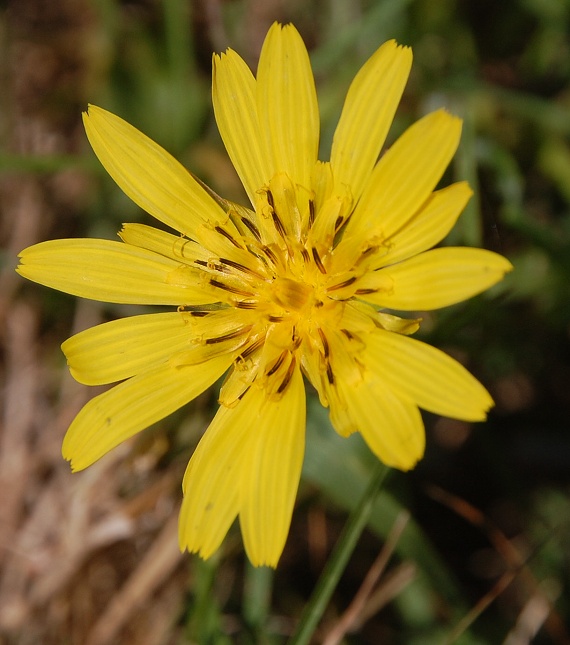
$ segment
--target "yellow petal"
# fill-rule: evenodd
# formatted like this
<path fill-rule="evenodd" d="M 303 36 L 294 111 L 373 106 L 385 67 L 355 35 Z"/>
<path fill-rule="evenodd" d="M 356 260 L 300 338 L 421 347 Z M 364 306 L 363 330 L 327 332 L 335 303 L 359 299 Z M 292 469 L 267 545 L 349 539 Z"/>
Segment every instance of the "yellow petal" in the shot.
<path fill-rule="evenodd" d="M 423 342 L 397 334 L 378 330 L 367 337 L 367 350 L 363 355 L 366 365 L 392 388 L 412 400 L 420 407 L 433 413 L 468 421 L 480 421 L 486 419 L 486 414 L 493 404 L 491 397 L 482 385 L 459 363 L 441 351 Z"/>
<path fill-rule="evenodd" d="M 239 511 L 239 482 L 243 462 L 242 458 L 251 430 L 249 419 L 242 408 L 231 409 L 221 406 L 191 458 L 184 477 L 183 486 L 184 497 L 179 522 L 179 541 L 181 549 L 199 553 L 202 558 L 209 558 L 219 547 Z"/>
<path fill-rule="evenodd" d="M 272 157 L 269 153 L 265 139 L 262 135 L 257 111 L 256 96 L 256 81 L 246 63 L 232 49 L 227 52 L 213 57 L 213 103 L 215 116 L 219 131 L 227 151 L 253 205 L 257 203 L 257 192 L 269 181 L 274 171 Z"/>
<path fill-rule="evenodd" d="M 230 353 L 236 357 L 245 345 L 254 340 L 251 336 L 252 329 L 257 317 L 255 310 L 229 308 L 206 312 L 202 311 L 194 312 L 182 312 L 187 318 L 191 340 L 186 350 L 172 356 L 170 360 L 171 364 L 178 367 L 202 363 L 218 355 Z"/>
<path fill-rule="evenodd" d="M 335 132 L 331 154 L 331 164 L 337 186 L 350 186 L 355 200 L 360 197 L 373 169 L 390 127 L 408 77 L 412 62 L 412 49 L 398 46 L 395 41 L 389 41 L 380 47 L 358 72 L 349 89 L 338 126 Z"/>
<path fill-rule="evenodd" d="M 305 439 L 305 394 L 301 370 L 296 369 L 287 390 L 279 401 L 268 400 L 263 390 L 258 390 L 253 386 L 238 405 L 246 407 L 249 411 L 247 417 L 251 433 L 243 458 L 240 482 L 241 487 L 240 522 L 245 548 L 250 560 L 254 566 L 266 565 L 275 567 L 281 555 L 288 534 L 303 462 Z"/>
<path fill-rule="evenodd" d="M 194 331 L 184 314 L 173 312 L 134 316 L 105 323 L 78 333 L 62 343 L 62 349 L 66 356 L 71 374 L 78 381 L 87 385 L 97 385 L 115 382 L 129 378 L 138 373 L 154 368 L 168 360 L 171 355 L 188 348 Z"/>
<path fill-rule="evenodd" d="M 17 270 L 23 276 L 40 284 L 80 297 L 108 302 L 127 304 L 161 304 L 165 305 L 202 304 L 213 302 L 217 300 L 213 290 L 199 271 L 185 266 L 186 272 L 183 280 L 179 274 L 180 263 L 141 248 L 113 241 L 93 239 L 65 239 L 43 242 L 26 249 L 20 254 L 21 263 Z"/>
<path fill-rule="evenodd" d="M 399 334 L 410 335 L 415 333 L 420 328 L 421 319 L 411 319 L 403 318 L 384 312 L 378 312 L 377 315 L 378 321 L 383 329 Z"/>
<path fill-rule="evenodd" d="M 390 389 L 387 383 L 368 371 L 365 380 L 352 386 L 348 386 L 339 380 L 338 386 L 343 390 L 343 396 L 347 407 L 346 414 L 350 417 L 372 451 L 385 464 L 405 471 L 412 469 L 423 455 L 425 447 L 425 435 L 423 423 L 417 406 L 409 399 Z M 334 424 L 333 405 L 331 401 L 331 420 Z"/>
<path fill-rule="evenodd" d="M 161 147 L 141 132 L 114 114 L 95 106 L 90 105 L 83 118 L 87 136 L 99 160 L 121 189 L 139 206 L 162 222 L 193 238 L 197 224 L 207 221 L 225 221 L 226 217 L 223 211 L 183 166 Z"/>
<path fill-rule="evenodd" d="M 372 289 L 375 279 L 378 283 L 379 291 L 362 296 L 365 300 L 381 306 L 398 310 L 431 310 L 457 303 L 484 291 L 502 279 L 505 273 L 513 269 L 511 263 L 500 255 L 483 249 L 445 247 L 431 250 L 397 264 L 366 275 L 366 286 Z M 386 276 L 391 280 L 391 289 L 385 290 Z"/>
<path fill-rule="evenodd" d="M 70 461 L 74 471 L 86 468 L 122 442 L 170 414 L 200 394 L 220 377 L 232 362 L 232 356 L 223 356 L 202 364 L 178 369 L 168 365 L 161 366 L 131 378 L 89 401 L 74 419 L 65 436 L 62 449 L 64 458 Z"/>
<path fill-rule="evenodd" d="M 402 228 L 426 201 L 442 176 L 457 148 L 461 132 L 461 120 L 452 116 L 443 110 L 438 110 L 417 121 L 401 135 L 391 148 L 384 154 L 376 166 L 347 227 L 345 235 L 366 238 L 372 235 L 378 235 L 388 240 L 394 233 Z"/>
<path fill-rule="evenodd" d="M 431 248 L 437 244 L 450 232 L 473 193 L 469 186 L 466 182 L 459 182 L 433 193 L 422 208 L 418 211 L 415 216 L 390 238 L 386 242 L 388 249 L 379 255 L 380 261 L 372 264 L 377 268 L 401 261 Z"/>
<path fill-rule="evenodd" d="M 213 254 L 194 241 L 179 235 L 174 235 L 153 227 L 141 224 L 130 223 L 124 224 L 119 234 L 120 238 L 127 244 L 146 249 L 180 262 L 191 263 L 197 260 L 207 262 Z"/>
<path fill-rule="evenodd" d="M 297 30 L 291 25 L 282 26 L 275 22 L 267 34 L 260 56 L 257 75 L 257 107 L 261 129 L 268 137 L 268 148 L 273 158 L 275 171 L 286 172 L 294 183 L 309 189 L 311 176 L 317 158 L 319 137 L 319 117 L 317 99 L 313 76 L 307 50 Z"/>

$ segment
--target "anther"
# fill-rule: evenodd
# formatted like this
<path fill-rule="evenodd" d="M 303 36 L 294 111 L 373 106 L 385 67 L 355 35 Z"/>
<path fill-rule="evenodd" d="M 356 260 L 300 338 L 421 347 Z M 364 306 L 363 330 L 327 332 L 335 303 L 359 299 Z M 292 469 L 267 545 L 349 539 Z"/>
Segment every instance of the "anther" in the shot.
<path fill-rule="evenodd" d="M 313 199 L 309 199 L 308 205 L 309 207 L 309 216 L 308 225 L 310 229 L 313 225 L 315 220 L 315 204 Z"/>
<path fill-rule="evenodd" d="M 269 206 L 273 209 L 271 210 L 275 210 L 275 205 L 273 195 L 271 190 L 269 189 L 266 190 L 266 195 Z"/>
<path fill-rule="evenodd" d="M 295 370 L 296 364 L 296 360 L 293 355 L 284 378 L 277 390 L 277 393 L 280 394 L 286 389 L 290 382 Z"/>
<path fill-rule="evenodd" d="M 314 261 L 321 273 L 326 274 L 326 270 L 324 266 L 317 250 L 316 247 L 312 247 L 312 253 Z"/>
<path fill-rule="evenodd" d="M 263 345 L 265 341 L 264 337 L 257 340 L 246 348 L 240 355 L 244 360 L 256 351 Z"/>
<path fill-rule="evenodd" d="M 249 325 L 244 327 L 240 328 L 217 337 L 207 338 L 204 343 L 207 345 L 215 344 L 236 338 L 248 333 L 252 329 L 253 325 Z"/>
<path fill-rule="evenodd" d="M 330 385 L 334 385 L 335 379 L 334 380 L 334 375 L 330 363 L 327 363 L 327 368 L 326 372 L 328 380 Z"/>
<path fill-rule="evenodd" d="M 237 398 L 238 400 L 242 400 L 245 395 L 249 390 L 251 386 L 247 386 L 244 390 Z"/>
<path fill-rule="evenodd" d="M 342 282 L 327 288 L 327 292 L 337 290 L 349 286 L 355 282 L 356 282 L 357 278 L 356 276 L 353 276 Z"/>
<path fill-rule="evenodd" d="M 263 279 L 263 276 L 262 276 L 250 268 L 246 266 L 228 259 L 224 258 L 220 258 L 220 262 L 224 265 L 234 268 L 244 273 L 251 275 L 260 279 Z"/>
<path fill-rule="evenodd" d="M 365 288 L 363 289 L 359 289 L 355 291 L 355 295 L 366 295 L 378 292 L 380 290 L 378 289 L 369 288 Z"/>
<path fill-rule="evenodd" d="M 241 220 L 244 225 L 252 234 L 257 240 L 257 241 L 261 241 L 261 236 L 259 231 L 255 224 L 251 221 L 245 217 L 241 216 Z"/>
<path fill-rule="evenodd" d="M 279 217 L 275 211 L 276 210 L 272 210 L 272 219 L 275 227 L 277 231 L 281 236 L 284 240 L 286 237 L 286 232 L 282 223 Z"/>
<path fill-rule="evenodd" d="M 232 236 L 231 234 L 222 227 L 218 225 L 216 225 L 214 229 L 217 232 L 231 242 L 236 247 L 241 249 L 242 247 Z"/>
<path fill-rule="evenodd" d="M 253 293 L 231 286 L 212 278 L 209 282 L 212 286 L 216 287 L 235 294 L 240 295 L 247 298 L 255 297 Z"/>
<path fill-rule="evenodd" d="M 234 306 L 239 309 L 244 309 L 249 310 L 257 308 L 258 304 L 258 302 L 254 300 L 239 300 L 234 303 Z"/>
<path fill-rule="evenodd" d="M 329 345 L 325 335 L 321 328 L 319 326 L 318 331 L 323 347 L 324 355 L 324 359 L 328 359 L 330 352 Z"/>
<path fill-rule="evenodd" d="M 278 264 L 278 262 L 277 258 L 269 246 L 265 245 L 262 248 L 262 249 L 267 258 L 274 264 L 274 266 Z"/>
<path fill-rule="evenodd" d="M 302 341 L 302 337 L 299 335 L 297 335 L 295 327 L 293 328 L 292 339 L 292 348 L 293 352 L 295 350 L 301 345 Z"/>
<path fill-rule="evenodd" d="M 370 255 L 376 252 L 379 248 L 377 245 L 373 245 L 366 248 L 362 253 L 356 262 L 357 265 Z"/>
<path fill-rule="evenodd" d="M 230 273 L 229 269 L 214 260 L 209 260 L 206 264 L 207 268 L 213 271 L 226 274 Z"/>
<path fill-rule="evenodd" d="M 270 369 L 266 371 L 266 376 L 270 376 L 276 372 L 283 363 L 288 354 L 288 350 L 284 350 L 277 359 L 273 365 Z"/>

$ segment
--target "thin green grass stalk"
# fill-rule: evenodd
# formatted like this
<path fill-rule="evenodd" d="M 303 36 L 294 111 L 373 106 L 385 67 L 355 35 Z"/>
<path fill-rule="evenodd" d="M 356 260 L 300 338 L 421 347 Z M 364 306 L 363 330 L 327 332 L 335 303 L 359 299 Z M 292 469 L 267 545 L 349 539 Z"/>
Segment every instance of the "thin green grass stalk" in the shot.
<path fill-rule="evenodd" d="M 187 635 L 193 642 L 204 643 L 214 642 L 223 632 L 221 624 L 221 611 L 213 590 L 220 558 L 215 556 L 209 560 L 205 561 L 198 557 L 193 558 L 193 577 L 190 587 L 193 593 L 191 604 L 191 610 L 187 618 Z"/>
<path fill-rule="evenodd" d="M 323 614 L 368 521 L 378 492 L 390 469 L 378 461 L 369 484 L 358 505 L 351 514 L 316 586 L 312 596 L 305 608 L 295 633 L 289 641 L 289 645 L 307 645 L 311 638 Z"/>
<path fill-rule="evenodd" d="M 42 174 L 52 173 L 67 170 L 71 168 L 75 169 L 79 168 L 85 170 L 99 172 L 100 166 L 92 156 L 66 155 L 23 155 L 7 153 L 0 153 L 0 172 L 20 172 Z"/>
<path fill-rule="evenodd" d="M 190 32 L 188 28 L 188 3 L 184 0 L 170 0 L 163 4 L 164 11 L 165 37 L 168 59 L 168 63 L 170 71 L 174 78 L 183 82 L 187 80 L 191 71 L 192 61 L 190 54 L 192 50 Z"/>
<path fill-rule="evenodd" d="M 274 570 L 269 567 L 254 567 L 247 559 L 246 563 L 244 587 L 243 610 L 244 619 L 253 634 L 257 638 L 255 642 L 262 643 L 262 636 L 265 629 L 270 609 Z"/>
<path fill-rule="evenodd" d="M 459 242 L 468 246 L 483 247 L 483 230 L 479 197 L 479 186 L 476 149 L 476 135 L 473 111 L 467 103 L 467 110 L 462 110 L 463 126 L 461 144 L 457 152 L 455 163 L 458 179 L 467 180 L 474 193 L 461 215 L 454 231 L 449 236 L 459 238 Z"/>

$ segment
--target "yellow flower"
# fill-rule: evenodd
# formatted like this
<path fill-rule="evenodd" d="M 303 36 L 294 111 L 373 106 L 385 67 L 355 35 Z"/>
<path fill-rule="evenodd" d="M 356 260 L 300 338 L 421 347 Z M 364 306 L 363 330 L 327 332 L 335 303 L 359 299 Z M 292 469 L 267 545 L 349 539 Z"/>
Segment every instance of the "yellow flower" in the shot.
<path fill-rule="evenodd" d="M 468 298 L 497 283 L 512 266 L 503 257 L 483 249 L 434 247 L 449 232 L 472 193 L 464 181 L 434 191 L 457 147 L 462 122 L 441 109 L 414 123 L 377 161 L 411 68 L 412 51 L 391 41 L 381 46 L 359 71 L 349 90 L 334 138 L 329 162 L 318 162 L 319 118 L 316 91 L 306 48 L 294 27 L 274 24 L 265 39 L 256 78 L 233 50 L 213 57 L 213 104 L 220 133 L 251 202 L 251 209 L 225 201 L 208 190 L 157 144 L 116 116 L 92 105 L 83 117 L 90 144 L 108 172 L 134 202 L 180 234 L 174 234 L 139 224 L 125 224 L 118 241 L 73 239 L 44 242 L 22 251 L 19 272 L 31 280 L 79 296 L 108 302 L 176 306 L 175 310 L 116 320 L 79 333 L 62 344 L 73 377 L 88 385 L 122 382 L 89 402 L 74 420 L 64 440 L 63 453 L 75 470 L 83 469 L 128 438 L 189 402 L 227 372 L 219 397 L 220 408 L 191 458 L 183 483 L 184 499 L 180 519 L 180 545 L 207 558 L 216 550 L 238 515 L 247 554 L 254 565 L 276 565 L 286 541 L 304 454 L 305 412 L 304 374 L 330 412 L 332 423 L 341 436 L 359 431 L 374 453 L 386 464 L 407 471 L 423 456 L 425 438 L 419 407 L 441 415 L 475 421 L 484 419 L 493 402 L 487 392 L 461 365 L 437 349 L 407 336 L 418 329 L 420 321 L 400 318 L 385 310 L 412 311 L 437 309 Z"/>

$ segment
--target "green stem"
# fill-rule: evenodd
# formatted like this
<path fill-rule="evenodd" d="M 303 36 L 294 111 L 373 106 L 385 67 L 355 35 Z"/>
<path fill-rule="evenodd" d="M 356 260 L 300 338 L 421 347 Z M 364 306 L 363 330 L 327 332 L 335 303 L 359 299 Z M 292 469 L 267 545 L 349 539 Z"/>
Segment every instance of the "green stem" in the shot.
<path fill-rule="evenodd" d="M 269 567 L 255 567 L 247 560 L 246 565 L 244 585 L 243 616 L 248 626 L 255 636 L 255 642 L 260 643 L 265 642 L 263 634 L 269 612 L 271 601 L 271 594 L 274 575 L 274 570 Z"/>
<path fill-rule="evenodd" d="M 289 641 L 289 645 L 307 645 L 311 638 L 325 610 L 345 568 L 368 521 L 379 489 L 388 472 L 389 468 L 378 462 L 369 485 L 365 491 L 358 505 L 352 512 L 315 588 L 312 596 L 304 610 L 295 633 Z"/>

